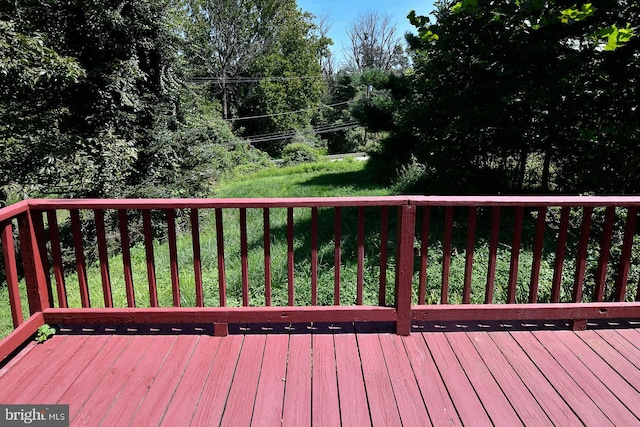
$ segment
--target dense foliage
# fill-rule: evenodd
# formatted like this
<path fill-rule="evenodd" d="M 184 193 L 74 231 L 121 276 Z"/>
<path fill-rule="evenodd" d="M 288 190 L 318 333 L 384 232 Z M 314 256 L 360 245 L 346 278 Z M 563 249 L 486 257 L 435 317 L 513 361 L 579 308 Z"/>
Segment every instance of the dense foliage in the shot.
<path fill-rule="evenodd" d="M 90 197 L 195 197 L 209 194 L 220 174 L 244 163 L 264 164 L 265 156 L 250 148 L 236 135 L 281 132 L 309 127 L 326 88 L 318 59 L 330 41 L 318 34 L 310 16 L 298 10 L 294 1 L 280 2 L 269 0 L 190 1 L 162 0 L 109 2 L 102 0 L 42 1 L 21 0 L 0 4 L 0 199 L 6 201 L 35 196 Z M 260 76 L 252 81 L 224 86 L 226 77 Z M 264 119 L 232 122 L 226 119 L 266 114 Z M 196 76 L 205 76 L 211 83 L 204 86 L 191 83 Z M 300 110 L 296 115 L 282 113 Z"/>
<path fill-rule="evenodd" d="M 418 28 L 419 36 L 409 36 L 414 62 L 414 71 L 402 78 L 391 76 L 377 85 L 391 94 L 369 104 L 369 113 L 362 118 L 372 127 L 383 127 L 391 132 L 379 156 L 388 177 L 401 172 L 412 175 L 423 173 L 417 190 L 446 193 L 543 191 L 616 193 L 637 191 L 640 160 L 640 119 L 638 81 L 640 69 L 639 38 L 635 33 L 640 25 L 640 16 L 635 2 L 602 1 L 578 5 L 566 1 L 516 0 L 500 2 L 467 0 L 459 2 L 444 1 L 437 4 L 436 24 L 412 12 L 409 17 Z"/>
<path fill-rule="evenodd" d="M 193 0 L 189 2 L 186 51 L 189 61 L 193 64 L 192 75 L 209 84 L 209 91 L 222 101 L 224 117 L 230 121 L 237 132 L 249 138 L 261 135 L 287 135 L 291 130 L 309 128 L 325 93 L 326 86 L 319 60 L 331 41 L 320 34 L 312 16 L 297 9 L 295 0 L 282 1 L 266 0 Z M 263 141 L 259 146 L 275 154 L 279 154 L 287 138 Z"/>

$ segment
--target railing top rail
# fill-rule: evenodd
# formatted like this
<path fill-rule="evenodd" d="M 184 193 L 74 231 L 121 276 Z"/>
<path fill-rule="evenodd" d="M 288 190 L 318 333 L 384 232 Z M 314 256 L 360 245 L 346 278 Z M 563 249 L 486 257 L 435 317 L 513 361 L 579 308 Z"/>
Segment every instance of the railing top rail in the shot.
<path fill-rule="evenodd" d="M 228 199 L 221 198 L 197 199 L 33 199 L 28 201 L 30 208 L 38 210 L 55 209 L 156 209 L 179 208 L 278 208 L 301 207 L 338 207 L 381 206 L 396 206 L 409 204 L 408 196 L 389 196 L 387 197 L 338 197 L 316 198 L 262 198 Z"/>
<path fill-rule="evenodd" d="M 4 208 L 0 209 L 0 222 L 3 222 L 25 212 L 29 209 L 29 205 L 28 201 L 21 201 L 11 205 Z"/>
<path fill-rule="evenodd" d="M 409 196 L 410 204 L 420 206 L 515 206 L 538 207 L 544 206 L 595 207 L 618 206 L 628 207 L 633 206 L 640 206 L 640 197 L 636 196 Z"/>
<path fill-rule="evenodd" d="M 236 198 L 232 199 L 218 198 L 186 199 L 31 199 L 0 210 L 0 220 L 4 220 L 29 208 L 37 210 L 56 209 L 156 209 L 179 208 L 278 208 L 301 207 L 345 207 L 413 205 L 420 206 L 522 206 L 529 207 L 552 206 L 596 207 L 617 206 L 625 207 L 640 206 L 640 196 L 385 196 L 369 197 L 358 197 L 281 198 Z"/>

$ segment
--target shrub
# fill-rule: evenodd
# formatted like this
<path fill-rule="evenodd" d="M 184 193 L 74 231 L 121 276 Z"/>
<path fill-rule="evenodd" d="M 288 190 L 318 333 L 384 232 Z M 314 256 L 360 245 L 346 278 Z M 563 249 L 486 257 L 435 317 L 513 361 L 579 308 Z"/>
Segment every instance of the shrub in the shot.
<path fill-rule="evenodd" d="M 416 191 L 425 180 L 427 172 L 426 166 L 419 162 L 418 162 L 416 158 L 412 156 L 410 163 L 401 167 L 397 177 L 391 188 L 394 194 L 410 193 Z"/>
<path fill-rule="evenodd" d="M 282 158 L 285 165 L 293 165 L 303 163 L 307 163 L 314 162 L 318 161 L 319 157 L 318 152 L 315 148 L 309 146 L 303 143 L 291 143 L 285 147 L 282 154 Z"/>

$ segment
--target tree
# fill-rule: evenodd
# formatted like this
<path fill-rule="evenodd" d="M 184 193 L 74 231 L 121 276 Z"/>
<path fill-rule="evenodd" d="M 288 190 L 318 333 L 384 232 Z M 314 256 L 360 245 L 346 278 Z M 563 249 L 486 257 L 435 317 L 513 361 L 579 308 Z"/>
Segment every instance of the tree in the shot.
<path fill-rule="evenodd" d="M 391 16 L 377 11 L 369 11 L 359 15 L 346 31 L 351 44 L 344 51 L 349 64 L 361 72 L 368 69 L 387 71 L 406 68 L 409 63 L 404 51 L 402 38 L 397 33 L 397 27 Z"/>
<path fill-rule="evenodd" d="M 6 66 L 5 56 L 0 56 L 1 68 L 10 70 L 0 77 L 0 90 L 3 94 L 0 115 L 0 170 L 4 179 L 0 185 L 16 185 L 31 195 L 49 195 L 85 197 L 118 197 L 160 195 L 204 195 L 208 180 L 185 179 L 195 170 L 211 161 L 207 144 L 221 142 L 222 138 L 200 140 L 186 138 L 185 129 L 188 116 L 183 105 L 187 89 L 181 83 L 181 59 L 178 48 L 183 30 L 175 27 L 181 7 L 162 0 L 113 2 L 102 0 L 49 1 L 45 2 L 17 1 L 0 5 L 0 17 L 19 17 L 2 35 L 14 49 L 7 57 L 18 60 L 20 52 L 34 62 L 19 61 L 16 65 Z M 218 115 L 220 135 L 232 133 Z M 38 77 L 34 84 L 14 84 L 34 76 Z"/>
<path fill-rule="evenodd" d="M 524 187 L 569 192 L 625 192 L 637 187 L 638 169 L 633 160 L 640 158 L 638 143 L 637 77 L 640 66 L 638 52 L 639 43 L 633 29 L 640 25 L 638 13 L 629 2 L 605 2 L 575 6 L 561 1 L 520 0 L 497 3 L 479 0 L 466 0 L 459 2 L 439 2 L 435 24 L 413 13 L 408 16 L 418 28 L 419 36 L 409 36 L 415 71 L 402 80 L 391 80 L 385 85 L 391 89 L 393 102 L 382 108 L 392 135 L 384 144 L 383 159 L 396 170 L 411 162 L 412 154 L 424 167 L 425 183 L 444 183 L 439 188 L 432 186 L 422 190 L 452 193 L 522 191 Z"/>
<path fill-rule="evenodd" d="M 213 1 L 193 0 L 190 10 L 191 22 L 187 37 L 190 42 L 187 51 L 197 67 L 195 72 L 205 72 L 219 86 L 224 115 L 238 132 L 248 137 L 269 134 L 280 141 L 264 146 L 276 154 L 284 145 L 283 140 L 295 130 L 310 126 L 314 108 L 319 105 L 325 89 L 320 60 L 330 42 L 323 34 L 319 34 L 311 16 L 298 10 L 295 1 L 251 0 L 237 0 Z"/>
<path fill-rule="evenodd" d="M 231 97 L 236 93 L 229 84 L 229 80 L 246 73 L 251 63 L 267 51 L 273 42 L 273 30 L 284 23 L 284 17 L 281 12 L 280 2 L 273 0 L 193 0 L 188 2 L 191 25 L 186 28 L 188 41 L 187 50 L 196 69 L 207 76 L 216 76 L 216 80 L 221 92 L 223 117 L 230 118 Z"/>

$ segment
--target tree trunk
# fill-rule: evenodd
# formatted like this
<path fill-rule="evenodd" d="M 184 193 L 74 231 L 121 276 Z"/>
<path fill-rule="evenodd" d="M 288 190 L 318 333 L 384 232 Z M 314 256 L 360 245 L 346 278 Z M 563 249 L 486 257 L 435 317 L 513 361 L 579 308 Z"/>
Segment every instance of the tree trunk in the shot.
<path fill-rule="evenodd" d="M 223 117 L 224 119 L 228 119 L 228 98 L 226 80 L 226 72 L 223 72 L 222 77 L 222 97 Z"/>
<path fill-rule="evenodd" d="M 552 151 L 551 147 L 548 147 L 545 152 L 545 156 L 544 160 L 542 178 L 542 190 L 546 192 L 550 191 L 549 190 L 550 170 L 551 159 L 552 155 Z"/>
<path fill-rule="evenodd" d="M 526 172 L 526 168 L 528 156 L 529 149 L 525 146 L 520 153 L 520 157 L 518 175 L 518 190 L 522 192 L 524 185 L 524 181 Z"/>

